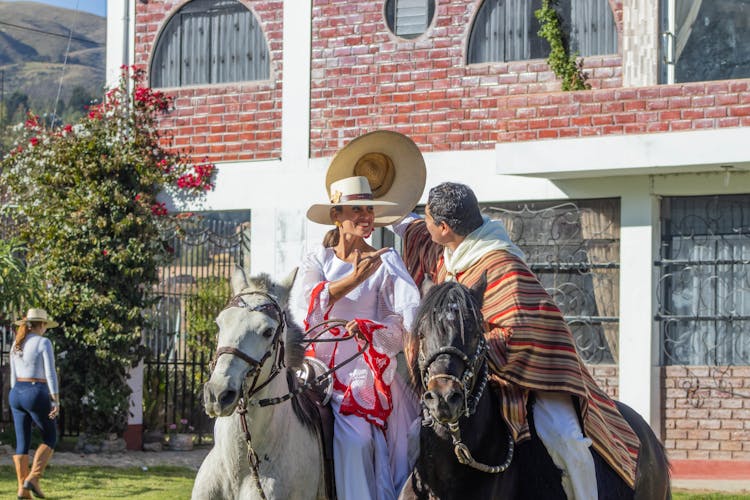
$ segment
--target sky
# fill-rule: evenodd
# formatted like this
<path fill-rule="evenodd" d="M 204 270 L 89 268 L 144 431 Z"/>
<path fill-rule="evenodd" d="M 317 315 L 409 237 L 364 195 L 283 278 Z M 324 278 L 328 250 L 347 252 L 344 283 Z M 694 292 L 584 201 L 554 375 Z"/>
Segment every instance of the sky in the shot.
<path fill-rule="evenodd" d="M 3 0 L 6 1 L 36 1 L 34 2 L 45 4 L 76 10 L 92 13 L 104 17 L 106 16 L 106 0 Z"/>

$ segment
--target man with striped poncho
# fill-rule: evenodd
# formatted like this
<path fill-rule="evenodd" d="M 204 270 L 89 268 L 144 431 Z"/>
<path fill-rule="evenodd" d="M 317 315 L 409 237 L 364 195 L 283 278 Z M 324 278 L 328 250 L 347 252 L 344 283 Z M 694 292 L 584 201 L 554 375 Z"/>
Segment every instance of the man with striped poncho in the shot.
<path fill-rule="evenodd" d="M 533 413 L 536 431 L 555 463 L 563 472 L 563 487 L 569 499 L 590 500 L 598 498 L 594 463 L 588 446 L 593 447 L 630 487 L 634 487 L 639 445 L 638 438 L 616 408 L 614 403 L 597 385 L 578 355 L 572 335 L 559 309 L 524 261 L 523 252 L 510 240 L 502 223 L 482 216 L 474 193 L 465 184 L 443 183 L 430 190 L 424 220 L 412 214 L 393 227 L 404 239 L 404 262 L 419 287 L 426 278 L 438 283 L 454 279 L 471 288 L 486 272 L 487 282 L 482 311 L 489 330 L 485 334 L 489 347 L 488 356 L 494 380 L 502 395 L 502 414 L 517 443 L 530 437 L 526 411 L 530 395 L 534 396 Z"/>

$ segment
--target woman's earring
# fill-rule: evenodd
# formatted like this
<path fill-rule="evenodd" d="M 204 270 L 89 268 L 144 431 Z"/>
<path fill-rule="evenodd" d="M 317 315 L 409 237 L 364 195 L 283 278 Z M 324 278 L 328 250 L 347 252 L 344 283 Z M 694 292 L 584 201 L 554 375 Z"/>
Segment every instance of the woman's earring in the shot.
<path fill-rule="evenodd" d="M 340 221 L 335 221 L 335 226 L 339 228 L 343 225 L 342 224 Z"/>

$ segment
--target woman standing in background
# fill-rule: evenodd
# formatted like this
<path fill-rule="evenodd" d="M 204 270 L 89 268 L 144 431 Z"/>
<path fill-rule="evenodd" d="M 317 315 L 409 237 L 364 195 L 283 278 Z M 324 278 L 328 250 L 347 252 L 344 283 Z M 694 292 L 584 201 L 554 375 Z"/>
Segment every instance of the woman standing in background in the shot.
<path fill-rule="evenodd" d="M 9 399 L 14 421 L 16 440 L 16 453 L 13 457 L 18 481 L 18 499 L 30 499 L 32 493 L 39 498 L 46 498 L 38 483 L 53 453 L 53 449 L 57 441 L 57 430 L 54 420 L 59 412 L 59 394 L 52 342 L 44 336 L 47 329 L 59 326 L 56 322 L 50 319 L 44 309 L 34 308 L 28 310 L 26 316 L 15 323 L 18 327 L 10 354 L 11 387 Z M 29 466 L 29 452 L 32 422 L 41 430 L 43 442 L 36 450 L 31 468 Z"/>

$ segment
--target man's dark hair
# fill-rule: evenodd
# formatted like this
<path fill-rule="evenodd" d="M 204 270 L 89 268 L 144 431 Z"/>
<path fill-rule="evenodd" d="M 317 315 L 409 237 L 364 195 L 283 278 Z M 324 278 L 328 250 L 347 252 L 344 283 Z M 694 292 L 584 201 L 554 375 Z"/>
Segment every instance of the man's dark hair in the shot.
<path fill-rule="evenodd" d="M 464 184 L 445 182 L 430 189 L 427 203 L 430 213 L 436 224 L 444 222 L 457 234 L 461 236 L 466 236 L 482 225 L 483 221 L 477 199 L 472 190 Z"/>

